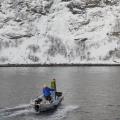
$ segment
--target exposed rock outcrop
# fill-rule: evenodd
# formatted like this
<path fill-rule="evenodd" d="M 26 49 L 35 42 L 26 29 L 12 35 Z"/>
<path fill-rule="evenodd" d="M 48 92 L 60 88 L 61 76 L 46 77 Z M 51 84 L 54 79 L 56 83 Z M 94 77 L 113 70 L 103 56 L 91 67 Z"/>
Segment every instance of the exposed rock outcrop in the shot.
<path fill-rule="evenodd" d="M 116 61 L 113 59 L 119 59 L 119 52 L 120 44 L 119 40 L 120 36 L 120 27 L 119 23 L 120 19 L 120 4 L 119 0 L 5 0 L 1 0 L 0 5 L 0 64 L 7 63 L 38 63 L 42 64 L 59 63 L 99 63 L 108 62 L 110 63 Z"/>

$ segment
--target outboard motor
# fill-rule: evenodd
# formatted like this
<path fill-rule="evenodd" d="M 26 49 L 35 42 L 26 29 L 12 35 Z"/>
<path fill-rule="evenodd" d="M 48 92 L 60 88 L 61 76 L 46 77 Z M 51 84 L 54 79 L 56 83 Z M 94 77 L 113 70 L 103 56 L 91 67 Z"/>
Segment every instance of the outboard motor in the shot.
<path fill-rule="evenodd" d="M 39 106 L 42 101 L 42 100 L 43 99 L 39 98 L 35 100 L 35 106 L 34 107 L 37 113 L 39 110 Z"/>
<path fill-rule="evenodd" d="M 39 110 L 39 105 L 37 105 L 35 104 L 34 108 L 37 113 Z"/>

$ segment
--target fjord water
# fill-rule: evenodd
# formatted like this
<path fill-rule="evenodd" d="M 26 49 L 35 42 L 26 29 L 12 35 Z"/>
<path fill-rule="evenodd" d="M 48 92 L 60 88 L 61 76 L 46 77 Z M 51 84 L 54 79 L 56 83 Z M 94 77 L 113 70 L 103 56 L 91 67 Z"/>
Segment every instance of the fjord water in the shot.
<path fill-rule="evenodd" d="M 120 67 L 49 67 L 19 68 L 9 68 L 0 68 L 0 119 L 3 120 L 120 120 Z M 41 91 L 43 83 L 49 84 L 52 78 L 56 78 L 57 82 L 57 89 L 63 91 L 64 95 L 64 100 L 61 105 L 57 110 L 53 112 L 36 115 L 34 111 L 30 106 L 30 100 L 43 92 Z"/>

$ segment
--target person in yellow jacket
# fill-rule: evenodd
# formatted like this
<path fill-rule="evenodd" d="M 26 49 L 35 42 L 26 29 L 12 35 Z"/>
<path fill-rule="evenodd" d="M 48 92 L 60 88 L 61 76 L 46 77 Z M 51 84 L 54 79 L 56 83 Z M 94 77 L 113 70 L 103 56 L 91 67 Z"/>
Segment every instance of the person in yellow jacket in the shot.
<path fill-rule="evenodd" d="M 56 86 L 56 79 L 53 79 L 51 82 L 51 88 L 55 90 L 55 93 L 57 91 Z"/>
<path fill-rule="evenodd" d="M 56 100 L 56 91 L 57 93 L 56 84 L 56 79 L 53 79 L 51 82 L 51 89 L 54 89 L 54 97 Z"/>

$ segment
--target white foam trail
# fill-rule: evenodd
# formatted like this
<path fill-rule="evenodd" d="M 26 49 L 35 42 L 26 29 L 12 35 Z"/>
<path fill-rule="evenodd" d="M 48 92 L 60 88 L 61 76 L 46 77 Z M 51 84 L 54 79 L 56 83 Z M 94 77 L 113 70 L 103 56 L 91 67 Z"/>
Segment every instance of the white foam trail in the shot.
<path fill-rule="evenodd" d="M 3 115 L 4 116 L 0 116 L 6 118 L 11 118 L 19 116 L 24 116 L 28 117 L 29 116 L 31 120 L 32 116 L 30 116 L 35 114 L 35 111 L 32 109 L 31 109 L 29 104 L 21 104 L 23 105 L 16 106 L 16 107 L 4 109 L 3 113 L 2 111 Z M 75 110 L 79 108 L 79 106 L 75 105 L 70 105 L 66 106 L 63 106 L 59 107 L 55 113 L 49 116 L 47 116 L 46 115 L 45 120 L 60 120 L 66 118 L 69 112 L 73 112 Z M 37 120 L 37 118 L 33 118 L 35 117 L 32 118 Z"/>
<path fill-rule="evenodd" d="M 13 112 L 18 110 L 22 110 L 30 107 L 30 104 L 24 104 L 20 105 L 10 108 L 1 109 L 0 112 Z"/>
<path fill-rule="evenodd" d="M 71 112 L 79 108 L 79 106 L 75 105 L 68 105 L 70 106 L 66 106 L 57 110 L 58 111 L 54 114 L 56 115 L 51 116 L 51 119 L 54 120 L 59 120 L 65 118 L 69 112 Z"/>
<path fill-rule="evenodd" d="M 22 104 L 11 108 L 7 108 L 0 110 L 0 117 L 4 117 L 4 118 L 17 116 L 18 115 L 23 115 L 29 113 L 29 112 L 31 108 L 30 109 L 30 104 Z"/>
<path fill-rule="evenodd" d="M 20 111 L 14 112 L 14 113 L 7 116 L 7 117 L 11 118 L 10 117 L 22 116 L 34 113 L 34 111 L 32 110 L 22 110 Z"/>

